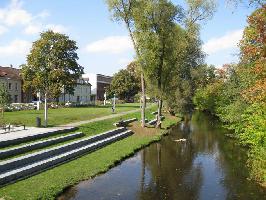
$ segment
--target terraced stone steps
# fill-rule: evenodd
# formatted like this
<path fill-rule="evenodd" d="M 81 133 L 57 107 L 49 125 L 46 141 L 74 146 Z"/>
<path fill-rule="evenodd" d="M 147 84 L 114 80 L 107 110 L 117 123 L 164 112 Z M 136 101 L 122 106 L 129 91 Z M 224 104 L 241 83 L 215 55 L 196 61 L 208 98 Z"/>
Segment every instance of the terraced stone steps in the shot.
<path fill-rule="evenodd" d="M 15 156 L 32 151 L 33 150 L 40 149 L 46 147 L 63 142 L 64 142 L 84 136 L 85 135 L 81 132 L 76 132 L 78 133 L 75 133 L 58 137 L 53 138 L 39 141 L 30 143 L 24 145 L 11 148 L 3 150 L 0 150 L 0 159 L 4 159 L 13 156 Z"/>
<path fill-rule="evenodd" d="M 0 162 L 0 185 L 4 185 L 17 180 L 40 172 L 51 167 L 53 167 L 63 162 L 66 162 L 84 154 L 95 150 L 113 142 L 124 138 L 130 136 L 133 132 L 124 128 L 118 128 L 92 137 L 86 138 L 53 148 L 39 152 L 20 157 L 2 162 Z"/>
<path fill-rule="evenodd" d="M 0 148 L 8 147 L 8 146 L 20 144 L 24 142 L 27 142 L 32 141 L 38 139 L 45 138 L 47 137 L 56 135 L 62 133 L 71 132 L 77 130 L 77 127 L 69 127 L 65 128 L 46 132 L 44 132 L 37 134 L 24 136 L 16 138 L 5 140 L 1 140 L 0 143 Z"/>

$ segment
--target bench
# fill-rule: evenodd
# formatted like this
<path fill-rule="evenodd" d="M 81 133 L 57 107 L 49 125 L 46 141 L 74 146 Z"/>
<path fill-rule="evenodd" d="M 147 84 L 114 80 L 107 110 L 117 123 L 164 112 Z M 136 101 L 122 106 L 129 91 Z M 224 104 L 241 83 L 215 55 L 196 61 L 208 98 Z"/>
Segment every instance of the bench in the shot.
<path fill-rule="evenodd" d="M 119 127 L 125 127 L 130 123 L 135 122 L 133 121 L 137 121 L 137 118 L 131 118 L 133 119 L 121 120 L 118 122 L 113 124 L 114 126 Z"/>
<path fill-rule="evenodd" d="M 2 128 L 1 126 L 0 130 L 4 130 L 5 131 L 2 133 L 11 132 L 13 131 L 14 132 L 16 127 L 23 127 L 23 130 L 26 130 L 25 125 L 26 124 L 20 125 L 13 125 L 10 124 L 6 125 L 2 125 Z"/>
<path fill-rule="evenodd" d="M 148 122 L 149 125 L 155 125 L 157 121 L 157 118 L 154 119 Z M 163 116 L 161 116 L 161 120 L 164 120 L 166 118 Z"/>

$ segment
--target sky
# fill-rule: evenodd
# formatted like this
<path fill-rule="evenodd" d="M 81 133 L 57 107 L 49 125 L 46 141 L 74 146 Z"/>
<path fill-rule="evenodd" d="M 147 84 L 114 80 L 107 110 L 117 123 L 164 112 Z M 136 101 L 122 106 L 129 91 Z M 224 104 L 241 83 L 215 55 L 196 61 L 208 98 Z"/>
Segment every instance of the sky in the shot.
<path fill-rule="evenodd" d="M 110 14 L 104 0 L 0 0 L 0 66 L 8 66 L 11 64 L 17 68 L 22 64 L 26 62 L 26 56 L 29 52 L 33 41 L 38 40 L 40 32 L 50 29 L 54 31 L 66 34 L 72 39 L 77 42 L 79 59 L 78 61 L 84 68 L 85 73 L 99 73 L 107 75 L 112 75 L 123 68 L 134 59 L 134 51 L 124 24 L 112 21 Z M 237 62 L 237 55 L 239 51 L 237 45 L 242 36 L 243 30 L 246 25 L 247 16 L 251 14 L 254 9 L 242 4 L 236 8 L 232 5 L 228 5 L 224 0 L 217 0 L 218 4 L 217 11 L 212 19 L 201 25 L 201 38 L 203 42 L 202 48 L 207 55 L 206 62 L 220 68 L 225 63 Z M 173 4 L 179 4 L 184 6 L 184 0 L 173 0 Z"/>

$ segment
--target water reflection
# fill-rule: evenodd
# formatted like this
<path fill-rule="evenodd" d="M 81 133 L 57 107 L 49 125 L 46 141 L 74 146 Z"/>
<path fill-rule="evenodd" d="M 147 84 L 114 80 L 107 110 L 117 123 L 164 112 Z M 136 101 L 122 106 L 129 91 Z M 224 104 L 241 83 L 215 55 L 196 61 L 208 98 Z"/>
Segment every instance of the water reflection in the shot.
<path fill-rule="evenodd" d="M 170 135 L 166 137 L 159 143 L 154 144 L 144 149 L 131 158 L 125 161 L 120 165 L 114 168 L 107 173 L 97 177 L 93 180 L 85 181 L 70 189 L 59 199 L 83 200 L 92 199 L 143 199 L 147 200 L 164 199 L 179 199 L 183 200 L 202 199 L 246 199 L 265 199 L 266 191 L 253 183 L 246 180 L 247 172 L 244 164 L 246 160 L 245 151 L 237 146 L 230 140 L 224 137 L 226 130 L 222 129 L 218 122 L 215 119 L 198 112 L 193 115 L 191 121 L 182 123 L 172 131 Z M 175 140 L 181 138 L 187 138 L 186 142 L 176 142 Z"/>

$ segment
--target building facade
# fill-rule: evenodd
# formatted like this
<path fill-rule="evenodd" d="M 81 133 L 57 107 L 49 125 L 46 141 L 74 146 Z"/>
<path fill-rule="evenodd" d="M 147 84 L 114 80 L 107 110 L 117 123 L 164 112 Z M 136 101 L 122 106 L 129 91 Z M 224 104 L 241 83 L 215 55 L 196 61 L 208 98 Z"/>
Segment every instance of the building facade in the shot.
<path fill-rule="evenodd" d="M 110 86 L 112 79 L 112 78 L 113 77 L 100 74 L 94 74 L 88 73 L 90 74 L 84 74 L 83 76 L 84 78 L 88 78 L 91 84 L 91 101 L 93 102 L 96 100 L 103 101 L 104 99 L 104 94 L 109 86 Z"/>
<path fill-rule="evenodd" d="M 80 104 L 90 104 L 91 102 L 91 84 L 90 84 L 88 79 L 85 79 L 81 78 L 77 80 L 77 84 L 75 88 L 74 89 L 74 94 L 69 94 L 64 92 L 64 89 L 62 89 L 62 93 L 59 98 L 58 100 L 60 103 L 64 103 L 69 102 Z"/>
<path fill-rule="evenodd" d="M 12 65 L 9 67 L 1 67 L 0 65 L 0 83 L 8 92 L 11 98 L 11 102 L 14 103 L 19 103 L 23 101 L 22 95 L 23 97 L 22 90 L 22 80 L 20 74 L 20 70 L 15 68 L 14 69 Z"/>

